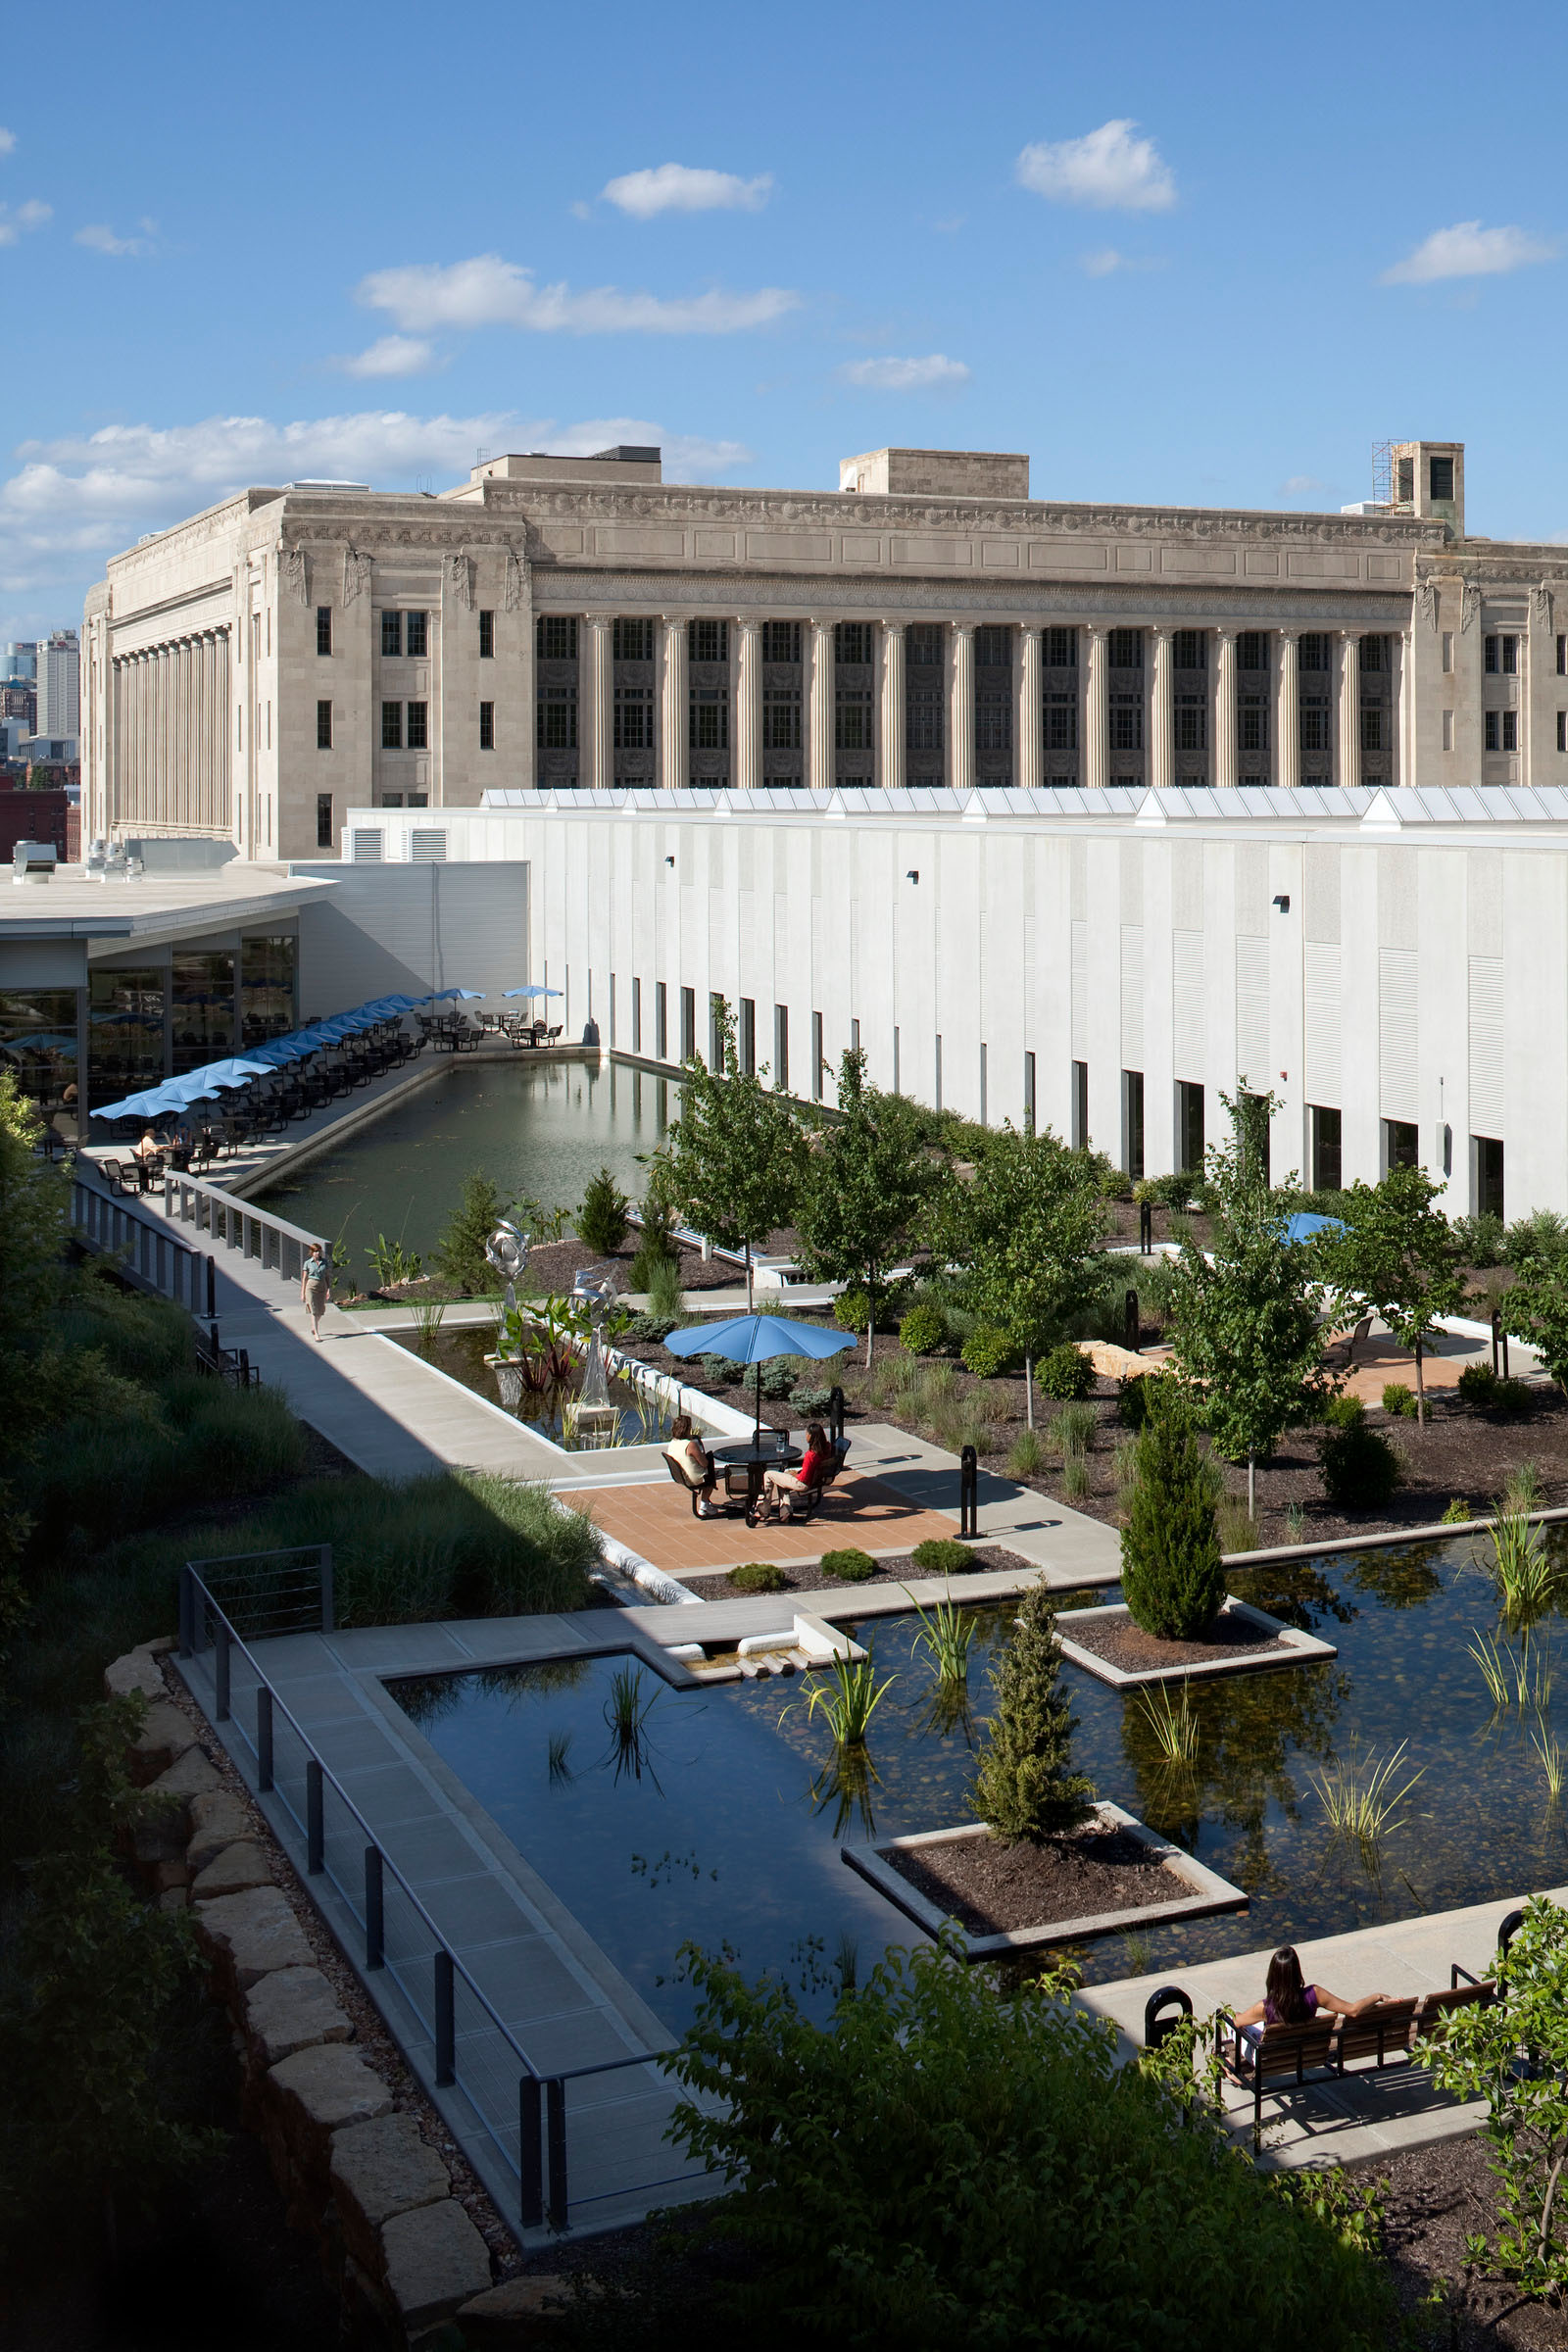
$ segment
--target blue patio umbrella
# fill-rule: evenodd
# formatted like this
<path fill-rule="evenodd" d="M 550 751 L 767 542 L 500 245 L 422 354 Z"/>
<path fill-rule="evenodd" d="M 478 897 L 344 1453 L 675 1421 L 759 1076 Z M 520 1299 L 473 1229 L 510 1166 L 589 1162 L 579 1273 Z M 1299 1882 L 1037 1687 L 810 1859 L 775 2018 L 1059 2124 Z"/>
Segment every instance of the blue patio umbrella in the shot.
<path fill-rule="evenodd" d="M 1309 1212 L 1296 1212 L 1285 1221 L 1283 1232 L 1286 1243 L 1293 1244 L 1306 1242 L 1323 1232 L 1346 1232 L 1348 1228 L 1344 1220 Z"/>
<path fill-rule="evenodd" d="M 711 1353 L 757 1368 L 755 1446 L 760 1450 L 760 1366 L 765 1362 L 792 1353 L 823 1360 L 856 1346 L 858 1336 L 768 1314 L 753 1313 L 729 1318 L 710 1326 L 688 1329 L 670 1334 L 664 1344 L 671 1353 L 683 1357 Z"/>
<path fill-rule="evenodd" d="M 93 1115 L 107 1119 L 149 1116 L 168 1106 L 163 1101 L 164 1088 L 160 1086 L 131 1095 L 112 1104 L 100 1106 Z"/>
<path fill-rule="evenodd" d="M 487 992 L 475 991 L 459 987 L 455 987 L 431 992 L 422 1002 L 436 1003 L 450 1000 L 466 1002 L 471 1001 L 479 1001 Z"/>
<path fill-rule="evenodd" d="M 563 994 L 562 990 L 551 989 L 539 984 L 533 984 L 501 992 L 505 999 L 514 999 L 518 998 L 533 999 L 556 998 Z"/>

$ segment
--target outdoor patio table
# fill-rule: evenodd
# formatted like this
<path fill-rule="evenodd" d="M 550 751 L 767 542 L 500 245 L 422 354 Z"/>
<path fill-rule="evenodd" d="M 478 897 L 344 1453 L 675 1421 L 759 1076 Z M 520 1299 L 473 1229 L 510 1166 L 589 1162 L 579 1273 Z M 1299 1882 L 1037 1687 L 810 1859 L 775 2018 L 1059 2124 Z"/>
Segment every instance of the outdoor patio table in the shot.
<path fill-rule="evenodd" d="M 770 1446 L 764 1437 L 760 1449 L 750 1440 L 709 1449 L 713 1460 L 720 1469 L 744 1467 L 748 1473 L 748 1505 L 754 1508 L 761 1494 L 763 1476 L 767 1469 L 795 1469 L 804 1458 L 801 1449 L 788 1442 L 782 1433 L 774 1433 L 774 1443 Z"/>

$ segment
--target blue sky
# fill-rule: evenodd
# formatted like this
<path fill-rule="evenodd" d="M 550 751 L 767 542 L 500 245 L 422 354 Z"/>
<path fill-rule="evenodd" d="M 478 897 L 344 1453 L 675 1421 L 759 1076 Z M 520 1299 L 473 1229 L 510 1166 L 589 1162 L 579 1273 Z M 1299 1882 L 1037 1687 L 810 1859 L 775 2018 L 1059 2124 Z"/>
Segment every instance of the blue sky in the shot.
<path fill-rule="evenodd" d="M 1568 459 L 1550 421 L 1564 362 L 1568 198 L 1559 162 L 1568 17 L 1536 5 L 1495 20 L 1468 8 L 1039 7 L 721 8 L 427 9 L 124 10 L 87 2 L 68 24 L 34 10 L 12 26 L 0 119 L 0 266 L 12 357 L 0 394 L 0 639 L 74 620 L 107 554 L 244 484 L 317 475 L 444 488 L 486 451 L 659 438 L 675 478 L 836 488 L 838 457 L 890 442 L 1028 451 L 1036 496 L 1328 509 L 1369 494 L 1372 441 L 1424 434 L 1468 443 L 1468 521 L 1478 533 L 1568 539 Z"/>

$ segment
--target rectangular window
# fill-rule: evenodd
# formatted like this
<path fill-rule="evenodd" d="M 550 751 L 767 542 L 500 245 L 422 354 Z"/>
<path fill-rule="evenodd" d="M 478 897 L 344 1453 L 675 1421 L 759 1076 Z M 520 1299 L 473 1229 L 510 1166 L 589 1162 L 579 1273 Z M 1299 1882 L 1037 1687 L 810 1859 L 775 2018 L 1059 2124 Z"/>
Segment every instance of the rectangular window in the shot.
<path fill-rule="evenodd" d="M 1138 1071 L 1123 1070 L 1122 1075 L 1122 1165 L 1124 1172 L 1136 1179 L 1145 1174 L 1144 1074 Z"/>
<path fill-rule="evenodd" d="M 661 981 L 655 984 L 655 1054 L 659 1060 L 667 1060 L 667 997 L 666 984 Z"/>
<path fill-rule="evenodd" d="M 728 696 L 722 689 L 693 689 L 690 694 L 689 720 L 689 744 L 693 750 L 722 750 L 728 748 Z M 693 622 L 692 627 L 722 625 Z"/>
<path fill-rule="evenodd" d="M 1339 1108 L 1309 1106 L 1310 1184 L 1313 1190 L 1334 1191 L 1342 1190 L 1342 1114 Z"/>
<path fill-rule="evenodd" d="M 333 845 L 332 795 L 328 794 L 317 794 L 317 847 L 329 850 Z"/>
<path fill-rule="evenodd" d="M 1113 751 L 1138 751 L 1143 749 L 1143 707 L 1141 698 L 1129 695 L 1117 695 L 1110 698 L 1109 717 L 1110 745 Z"/>
<path fill-rule="evenodd" d="M 1176 1144 L 1178 1172 L 1201 1172 L 1204 1150 L 1204 1091 L 1201 1085 L 1191 1082 L 1178 1082 L 1176 1088 Z"/>
<path fill-rule="evenodd" d="M 688 622 L 688 654 L 691 662 L 711 663 L 728 662 L 727 620 L 693 620 Z"/>
<path fill-rule="evenodd" d="M 742 1073 L 748 1076 L 755 1076 L 757 1069 L 757 1032 L 755 1000 L 744 998 L 740 1001 L 739 1051 Z"/>
<path fill-rule="evenodd" d="M 1361 712 L 1361 744 L 1363 750 L 1375 752 L 1383 750 L 1383 710 L 1378 708 L 1364 708 Z"/>
<path fill-rule="evenodd" d="M 317 746 L 318 750 L 330 751 L 332 747 L 332 704 L 330 700 L 317 700 Z"/>
<path fill-rule="evenodd" d="M 318 657 L 330 657 L 332 652 L 332 613 L 330 606 L 318 606 L 316 614 L 317 638 L 317 652 Z"/>
<path fill-rule="evenodd" d="M 1324 672 L 1330 669 L 1330 640 L 1326 634 L 1318 632 L 1304 632 L 1299 641 L 1299 667 L 1302 672 Z"/>
<path fill-rule="evenodd" d="M 411 658 L 423 659 L 427 657 L 428 644 L 427 613 L 421 611 L 414 611 L 405 615 L 406 637 L 406 653 Z"/>
<path fill-rule="evenodd" d="M 1503 1145 L 1500 1140 L 1474 1136 L 1472 1140 L 1474 1214 L 1494 1216 L 1500 1221 L 1504 1219 Z"/>
<path fill-rule="evenodd" d="M 789 1054 L 789 1025 L 788 1006 L 775 1004 L 773 1025 L 774 1033 L 772 1074 L 775 1091 L 786 1093 L 790 1092 Z"/>
<path fill-rule="evenodd" d="M 857 690 L 838 690 L 835 699 L 835 743 L 838 750 L 861 751 L 870 750 L 872 742 L 871 696 Z"/>
<path fill-rule="evenodd" d="M 1485 638 L 1484 649 L 1484 667 L 1487 673 L 1497 673 L 1499 666 L 1499 638 L 1495 635 L 1489 635 Z"/>
<path fill-rule="evenodd" d="M 1053 692 L 1046 696 L 1044 706 L 1045 743 L 1048 750 L 1077 751 L 1077 695 L 1064 692 Z"/>
<path fill-rule="evenodd" d="M 479 705 L 479 750 L 491 753 L 495 749 L 494 726 L 494 701 L 482 701 Z"/>
<path fill-rule="evenodd" d="M 906 664 L 912 666 L 936 666 L 942 664 L 944 650 L 944 629 L 942 624 L 910 624 L 906 630 Z"/>
<path fill-rule="evenodd" d="M 1454 665 L 1454 640 L 1452 631 L 1443 632 L 1442 648 L 1442 669 L 1445 674 L 1452 673 Z"/>
<path fill-rule="evenodd" d="M 1200 752 L 1205 748 L 1205 727 L 1206 711 L 1203 697 L 1193 694 L 1177 696 L 1175 706 L 1175 746 L 1178 751 Z"/>
<path fill-rule="evenodd" d="M 943 702 L 940 690 L 916 686 L 909 689 L 906 707 L 906 746 L 907 750 L 940 751 L 943 746 Z"/>
<path fill-rule="evenodd" d="M 801 713 L 802 698 L 799 691 L 765 688 L 762 698 L 762 743 L 764 749 L 785 750 L 799 749 L 801 745 Z"/>
<path fill-rule="evenodd" d="M 576 696 L 575 691 L 565 688 L 546 688 L 538 695 L 536 747 L 544 749 L 575 749 L 577 744 Z"/>
<path fill-rule="evenodd" d="M 1559 710 L 1556 714 L 1556 748 L 1559 753 L 1568 752 L 1568 710 Z"/>
<path fill-rule="evenodd" d="M 388 791 L 381 794 L 379 805 L 385 808 L 401 808 L 404 805 L 404 794 L 400 791 Z"/>
<path fill-rule="evenodd" d="M 818 1102 L 823 1101 L 823 1080 L 825 1067 L 823 1026 L 823 1016 L 818 1012 L 812 1012 L 811 1019 L 812 1054 L 812 1099 Z"/>
<path fill-rule="evenodd" d="M 1036 1057 L 1034 1052 L 1026 1051 L 1023 1057 L 1023 1121 L 1025 1133 L 1033 1135 L 1036 1131 L 1037 1115 L 1036 1072 Z"/>
<path fill-rule="evenodd" d="M 1395 1168 L 1415 1167 L 1419 1164 L 1419 1143 L 1416 1123 L 1386 1119 L 1382 1122 L 1384 1173 Z"/>
<path fill-rule="evenodd" d="M 654 623 L 651 617 L 629 617 L 614 619 L 612 637 L 612 654 L 615 661 L 651 662 L 654 658 Z"/>
<path fill-rule="evenodd" d="M 480 610 L 478 616 L 478 651 L 480 659 L 494 659 L 494 611 Z"/>
<path fill-rule="evenodd" d="M 764 662 L 800 664 L 801 657 L 801 625 L 798 621 L 770 620 L 762 623 L 761 634 L 762 658 Z"/>
<path fill-rule="evenodd" d="M 1237 637 L 1237 668 L 1243 672 L 1265 672 L 1268 666 L 1267 634 L 1259 631 L 1243 631 Z"/>
<path fill-rule="evenodd" d="M 1238 747 L 1243 752 L 1261 752 L 1267 749 L 1267 711 L 1264 697 L 1254 694 L 1243 694 L 1238 701 Z"/>
<path fill-rule="evenodd" d="M 1089 1075 L 1087 1061 L 1072 1060 L 1070 1076 L 1070 1143 L 1073 1150 L 1087 1150 L 1089 1146 Z"/>
<path fill-rule="evenodd" d="M 1514 752 L 1518 749 L 1517 732 L 1517 712 L 1511 709 L 1501 711 L 1501 749 L 1505 752 Z"/>
<path fill-rule="evenodd" d="M 632 982 L 632 1052 L 639 1054 L 642 1050 L 642 999 L 640 978 L 634 976 Z"/>
<path fill-rule="evenodd" d="M 1044 631 L 1044 658 L 1046 667 L 1076 667 L 1077 632 L 1074 628 L 1054 626 Z"/>
<path fill-rule="evenodd" d="M 1568 634 L 1558 634 L 1555 641 L 1556 647 L 1556 670 L 1559 675 L 1568 674 Z"/>
<path fill-rule="evenodd" d="M 428 749 L 428 707 L 425 702 L 411 702 L 407 706 L 407 749 L 421 751 Z"/>
<path fill-rule="evenodd" d="M 1500 748 L 1499 737 L 1499 713 L 1494 710 L 1487 710 L 1484 715 L 1484 748 L 1489 752 L 1495 752 Z"/>
<path fill-rule="evenodd" d="M 1012 630 L 999 626 L 985 626 L 975 629 L 974 638 L 976 666 L 1010 668 L 1011 661 Z"/>
<path fill-rule="evenodd" d="M 689 987 L 682 987 L 680 991 L 681 1055 L 683 1061 L 693 1060 L 696 1055 L 695 990 Z"/>
<path fill-rule="evenodd" d="M 1452 752 L 1454 748 L 1454 726 L 1455 714 L 1452 710 L 1445 710 L 1442 713 L 1442 747 L 1445 752 Z"/>
<path fill-rule="evenodd" d="M 1385 668 L 1385 639 L 1380 635 L 1366 635 L 1360 641 L 1359 653 L 1360 666 L 1363 674 L 1381 673 Z"/>
<path fill-rule="evenodd" d="M 873 632 L 870 623 L 847 622 L 834 625 L 834 654 L 837 664 L 867 665 L 873 659 Z"/>
<path fill-rule="evenodd" d="M 1113 628 L 1108 633 L 1108 663 L 1110 667 L 1142 669 L 1143 664 L 1143 631 L 1130 628 Z"/>
<path fill-rule="evenodd" d="M 725 1001 L 719 992 L 710 992 L 710 1031 L 708 1056 L 710 1070 L 723 1074 L 723 1051 L 722 1018 Z"/>
<path fill-rule="evenodd" d="M 540 615 L 536 623 L 536 652 L 538 657 L 545 660 L 575 661 L 577 657 L 577 622 L 575 616 Z"/>
<path fill-rule="evenodd" d="M 613 714 L 614 748 L 622 750 L 653 750 L 656 744 L 656 719 L 653 690 L 641 688 L 617 688 L 614 694 Z"/>
<path fill-rule="evenodd" d="M 1429 460 L 1430 497 L 1435 501 L 1452 501 L 1454 494 L 1454 460 L 1450 457 L 1432 456 Z"/>
<path fill-rule="evenodd" d="M 402 704 L 394 701 L 383 701 L 381 708 L 381 749 L 386 750 L 400 750 L 403 745 L 402 718 Z"/>
<path fill-rule="evenodd" d="M 402 633 L 402 613 L 394 611 L 383 611 L 381 617 L 381 653 L 384 658 L 401 657 L 403 648 Z"/>
<path fill-rule="evenodd" d="M 1011 748 L 1011 698 L 1007 693 L 988 690 L 977 694 L 975 704 L 975 740 L 977 751 L 1008 752 Z"/>
<path fill-rule="evenodd" d="M 1197 629 L 1182 629 L 1173 633 L 1173 666 L 1178 669 L 1200 670 L 1206 666 L 1206 633 Z"/>
<path fill-rule="evenodd" d="M 1300 747 L 1303 752 L 1324 752 L 1330 748 L 1330 714 L 1325 698 L 1303 698 L 1299 713 Z"/>
<path fill-rule="evenodd" d="M 1518 675 L 1518 637 L 1513 635 L 1505 635 L 1500 638 L 1499 645 L 1502 675 Z"/>

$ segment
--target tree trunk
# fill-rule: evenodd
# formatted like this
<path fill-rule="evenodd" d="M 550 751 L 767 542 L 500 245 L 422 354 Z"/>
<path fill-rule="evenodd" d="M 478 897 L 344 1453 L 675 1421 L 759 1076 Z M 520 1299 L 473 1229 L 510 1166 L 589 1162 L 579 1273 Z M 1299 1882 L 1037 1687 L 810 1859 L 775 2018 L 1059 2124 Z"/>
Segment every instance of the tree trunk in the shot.
<path fill-rule="evenodd" d="M 746 1267 L 748 1313 L 755 1312 L 754 1274 L 752 1256 L 752 1246 L 749 1239 L 746 1244 Z"/>
<path fill-rule="evenodd" d="M 1248 1457 L 1248 1501 L 1249 1517 L 1253 1521 L 1255 1531 L 1256 1499 L 1255 1477 L 1255 1454 L 1250 1449 Z"/>
<path fill-rule="evenodd" d="M 1424 1357 L 1422 1341 L 1418 1338 L 1414 1347 L 1414 1353 L 1417 1381 L 1418 1416 L 1418 1427 L 1424 1430 L 1426 1426 L 1427 1414 L 1424 1381 Z"/>
<path fill-rule="evenodd" d="M 1032 1431 L 1035 1425 L 1034 1416 L 1032 1375 L 1032 1358 L 1026 1353 L 1025 1363 L 1026 1383 L 1026 1425 Z"/>
<path fill-rule="evenodd" d="M 867 1281 L 867 1293 L 869 1303 L 865 1364 L 868 1372 L 872 1367 L 873 1338 L 875 1328 L 877 1294 L 874 1282 Z"/>

